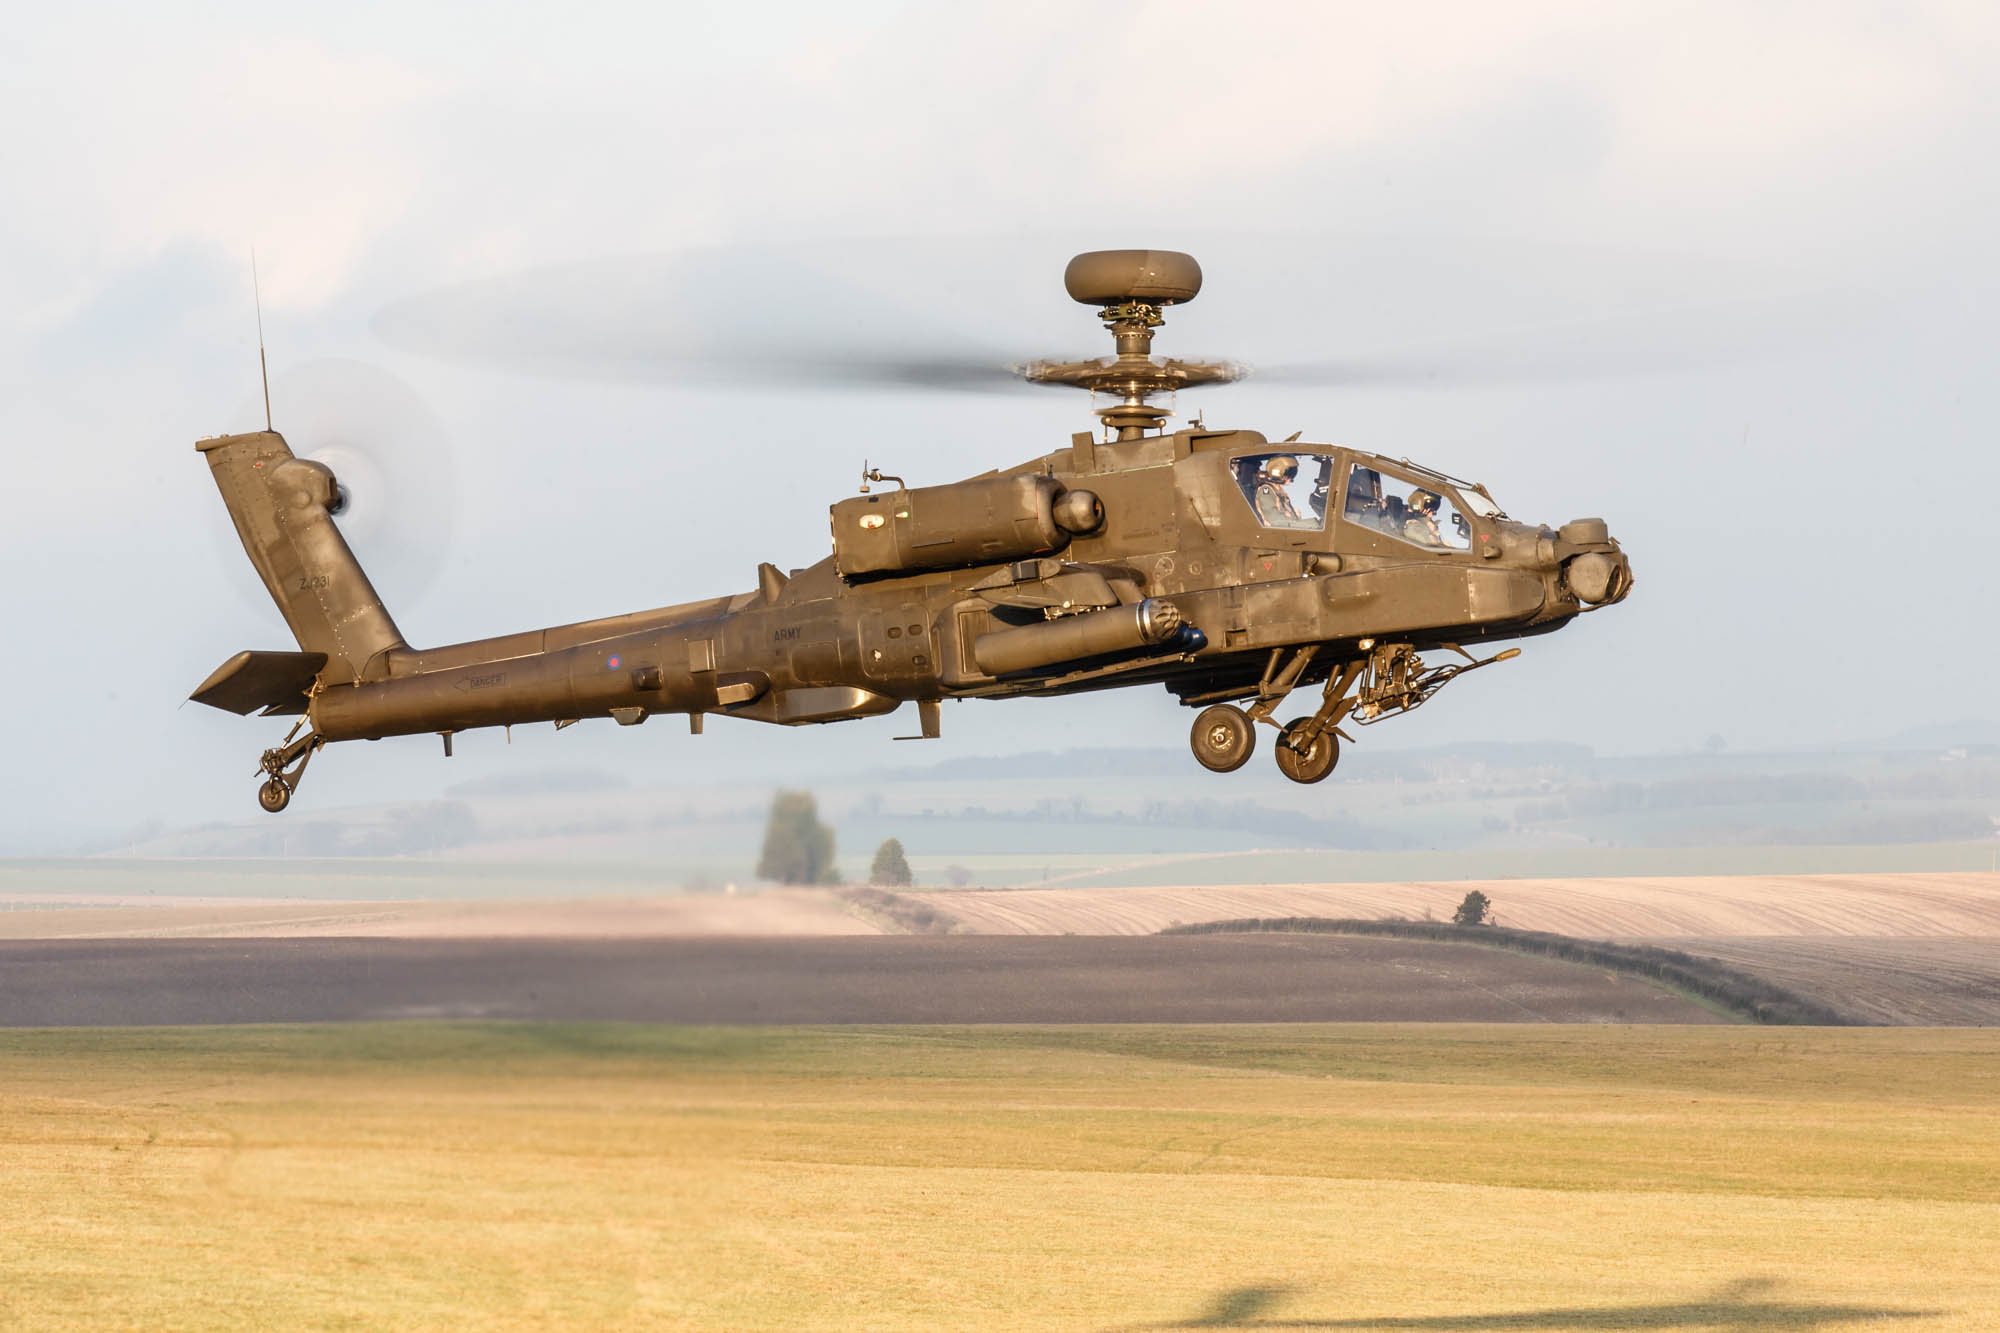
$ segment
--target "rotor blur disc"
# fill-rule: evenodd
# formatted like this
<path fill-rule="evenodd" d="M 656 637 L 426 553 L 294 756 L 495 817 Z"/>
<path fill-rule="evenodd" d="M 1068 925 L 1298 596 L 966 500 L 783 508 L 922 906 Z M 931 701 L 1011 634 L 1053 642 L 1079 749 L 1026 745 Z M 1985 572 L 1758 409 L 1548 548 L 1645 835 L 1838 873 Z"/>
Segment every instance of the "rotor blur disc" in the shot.
<path fill-rule="evenodd" d="M 441 572 L 450 553 L 457 498 L 452 447 L 441 422 L 412 387 L 386 370 L 352 359 L 326 357 L 275 372 L 270 381 L 271 421 L 296 456 L 322 462 L 332 470 L 346 500 L 334 519 L 382 597 L 392 608 L 419 597 Z M 261 401 L 246 410 L 252 418 L 262 417 Z M 240 563 L 243 554 L 230 541 L 231 559 Z M 234 532 L 224 524 L 222 537 L 232 540 Z"/>

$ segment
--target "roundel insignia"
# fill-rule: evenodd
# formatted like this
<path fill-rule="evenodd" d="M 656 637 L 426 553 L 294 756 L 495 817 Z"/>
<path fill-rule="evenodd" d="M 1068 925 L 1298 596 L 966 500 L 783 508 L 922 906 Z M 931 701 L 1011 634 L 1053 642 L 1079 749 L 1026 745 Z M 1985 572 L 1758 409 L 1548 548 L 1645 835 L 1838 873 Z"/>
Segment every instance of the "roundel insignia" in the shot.
<path fill-rule="evenodd" d="M 621 657 L 614 655 L 607 659 L 606 665 L 607 669 L 614 670 L 618 669 L 621 664 Z"/>
<path fill-rule="evenodd" d="M 882 515 L 878 513 L 870 513 L 862 516 L 859 520 L 859 525 L 865 529 L 874 529 L 882 527 L 885 521 Z"/>

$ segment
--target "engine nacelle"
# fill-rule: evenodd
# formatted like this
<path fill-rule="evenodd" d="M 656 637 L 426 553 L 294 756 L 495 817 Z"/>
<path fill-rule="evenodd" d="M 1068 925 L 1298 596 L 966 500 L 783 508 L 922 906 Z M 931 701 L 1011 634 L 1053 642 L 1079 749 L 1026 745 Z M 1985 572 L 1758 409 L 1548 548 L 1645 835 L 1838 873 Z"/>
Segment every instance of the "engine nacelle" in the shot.
<path fill-rule="evenodd" d="M 1016 474 L 849 498 L 831 506 L 832 537 L 837 570 L 843 577 L 964 567 L 1043 556 L 1065 547 L 1072 535 L 1058 518 L 1057 503 L 1064 490 L 1052 477 L 1036 474 Z M 1071 506 L 1063 515 L 1075 519 Z"/>

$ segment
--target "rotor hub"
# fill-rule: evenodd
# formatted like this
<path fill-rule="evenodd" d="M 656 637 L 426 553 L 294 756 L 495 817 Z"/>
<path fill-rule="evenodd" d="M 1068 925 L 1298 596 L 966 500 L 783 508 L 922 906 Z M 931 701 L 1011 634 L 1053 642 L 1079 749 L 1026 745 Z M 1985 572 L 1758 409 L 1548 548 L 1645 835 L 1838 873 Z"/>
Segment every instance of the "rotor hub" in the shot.
<path fill-rule="evenodd" d="M 1077 302 L 1097 306 L 1105 328 L 1114 336 L 1115 357 L 1071 362 L 1037 361 L 1015 368 L 1030 383 L 1059 384 L 1116 395 L 1120 401 L 1095 413 L 1123 440 L 1140 438 L 1147 429 L 1159 427 L 1173 412 L 1149 403 L 1150 397 L 1200 385 L 1228 383 L 1244 377 L 1245 369 L 1234 363 L 1152 359 L 1153 331 L 1164 324 L 1164 307 L 1192 300 L 1199 293 L 1203 275 L 1193 256 L 1173 251 L 1125 250 L 1089 252 L 1075 256 L 1065 270 L 1065 287 Z"/>

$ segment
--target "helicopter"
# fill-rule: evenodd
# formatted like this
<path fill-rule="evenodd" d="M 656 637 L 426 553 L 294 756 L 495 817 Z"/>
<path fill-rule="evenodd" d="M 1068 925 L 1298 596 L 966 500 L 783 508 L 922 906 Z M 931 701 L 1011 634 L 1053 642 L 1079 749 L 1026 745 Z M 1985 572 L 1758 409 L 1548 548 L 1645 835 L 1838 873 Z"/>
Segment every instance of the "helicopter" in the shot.
<path fill-rule="evenodd" d="M 914 702 L 921 738 L 940 737 L 944 699 L 998 699 L 1159 685 L 1197 712 L 1189 736 L 1194 760 L 1218 774 L 1243 768 L 1267 725 L 1278 770 L 1300 784 L 1328 778 L 1351 731 L 1416 709 L 1461 675 L 1518 656 L 1516 646 L 1480 656 L 1487 646 L 1544 634 L 1629 596 L 1633 570 L 1602 518 L 1580 518 L 1555 528 L 1513 520 L 1483 486 L 1406 459 L 1194 422 L 1174 430 L 1160 396 L 1244 377 L 1238 363 L 1154 358 L 1151 344 L 1169 309 L 1197 298 L 1203 273 L 1192 255 L 1168 250 L 1109 250 L 1076 255 L 1063 274 L 1068 296 L 1095 310 L 1115 344 L 1111 357 L 1011 366 L 1026 381 L 1109 396 L 1096 425 L 1042 456 L 953 483 L 919 487 L 865 465 L 859 493 L 830 505 L 831 553 L 806 568 L 758 565 L 754 590 L 425 650 L 407 643 L 342 534 L 347 489 L 327 463 L 296 455 L 275 429 L 198 441 L 248 557 L 284 617 L 298 648 L 235 653 L 189 697 L 238 715 L 295 716 L 291 733 L 260 756 L 259 806 L 284 811 L 315 754 L 331 742 L 435 733 L 448 757 L 461 730 L 606 718 L 630 727 L 662 714 L 684 715 L 697 735 L 711 714 L 792 727 L 882 716 Z"/>

